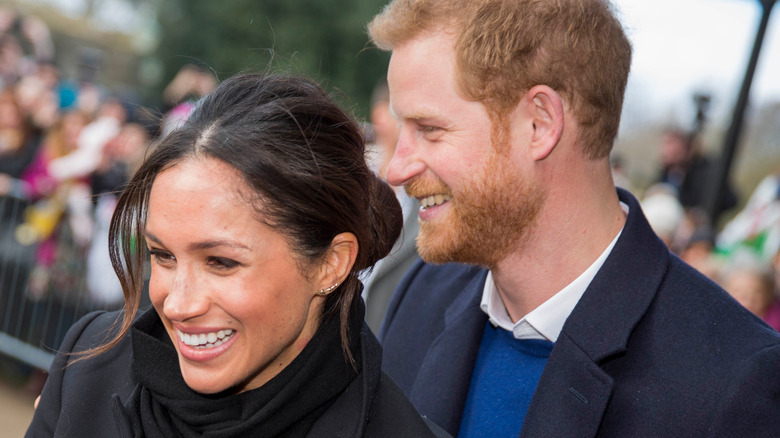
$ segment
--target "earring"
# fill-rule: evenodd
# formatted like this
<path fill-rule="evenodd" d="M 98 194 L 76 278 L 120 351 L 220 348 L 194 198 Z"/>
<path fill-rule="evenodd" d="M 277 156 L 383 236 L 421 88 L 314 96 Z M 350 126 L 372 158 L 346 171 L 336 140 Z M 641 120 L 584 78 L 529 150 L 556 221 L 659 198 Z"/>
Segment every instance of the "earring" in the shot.
<path fill-rule="evenodd" d="M 316 292 L 318 294 L 316 295 L 324 296 L 329 293 L 336 289 L 339 285 L 339 283 L 337 283 L 327 288 L 321 289 Z"/>

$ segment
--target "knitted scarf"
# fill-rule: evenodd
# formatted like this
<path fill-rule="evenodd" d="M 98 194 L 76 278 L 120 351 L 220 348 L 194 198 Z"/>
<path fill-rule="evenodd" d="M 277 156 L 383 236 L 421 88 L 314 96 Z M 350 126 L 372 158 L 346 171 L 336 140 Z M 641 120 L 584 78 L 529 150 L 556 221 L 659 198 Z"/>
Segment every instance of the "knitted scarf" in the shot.
<path fill-rule="evenodd" d="M 195 392 L 186 385 L 180 371 L 176 351 L 156 312 L 151 309 L 138 319 L 132 328 L 133 358 L 132 369 L 140 384 L 132 399 L 137 413 L 131 421 L 134 435 L 150 438 L 165 437 L 303 437 L 317 419 L 358 374 L 362 363 L 360 355 L 359 333 L 362 322 L 356 314 L 350 319 L 349 330 L 351 341 L 350 348 L 358 365 L 357 372 L 346 361 L 341 345 L 338 319 L 324 321 L 302 352 L 280 373 L 260 388 L 233 395 L 229 390 L 219 394 L 207 395 Z"/>

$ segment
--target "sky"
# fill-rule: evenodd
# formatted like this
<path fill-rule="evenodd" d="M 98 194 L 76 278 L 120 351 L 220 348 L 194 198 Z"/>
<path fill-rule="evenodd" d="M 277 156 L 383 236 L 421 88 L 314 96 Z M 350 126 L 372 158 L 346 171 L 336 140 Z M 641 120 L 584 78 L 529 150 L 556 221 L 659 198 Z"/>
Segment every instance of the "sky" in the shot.
<path fill-rule="evenodd" d="M 759 0 L 617 0 L 615 4 L 620 12 L 622 21 L 633 44 L 634 54 L 626 99 L 627 113 L 623 121 L 631 124 L 633 120 L 625 120 L 627 115 L 641 121 L 643 116 L 667 111 L 672 119 L 682 123 L 692 122 L 695 112 L 692 95 L 698 91 L 712 95 L 711 118 L 715 120 L 730 117 L 745 74 L 763 9 Z M 772 11 L 751 90 L 750 103 L 758 105 L 780 100 L 780 5 Z"/>

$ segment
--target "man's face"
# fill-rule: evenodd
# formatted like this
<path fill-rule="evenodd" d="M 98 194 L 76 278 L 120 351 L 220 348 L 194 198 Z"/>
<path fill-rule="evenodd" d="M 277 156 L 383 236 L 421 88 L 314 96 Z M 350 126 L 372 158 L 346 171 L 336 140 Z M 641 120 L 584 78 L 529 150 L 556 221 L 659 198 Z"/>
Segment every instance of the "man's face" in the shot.
<path fill-rule="evenodd" d="M 662 165 L 667 166 L 677 166 L 684 165 L 687 159 L 688 152 L 686 144 L 683 138 L 673 134 L 664 134 L 661 144 L 660 153 L 660 157 Z"/>
<path fill-rule="evenodd" d="M 468 100 L 460 94 L 455 77 L 455 62 L 452 36 L 442 32 L 423 35 L 394 49 L 388 73 L 392 109 L 400 123 L 401 131 L 395 154 L 388 167 L 387 178 L 392 185 L 404 185 L 408 193 L 420 200 L 420 233 L 417 240 L 418 249 L 424 260 L 436 263 L 455 261 L 493 267 L 510 252 L 519 249 L 541 206 L 545 191 L 523 172 L 522 145 L 521 136 L 515 135 L 510 122 L 508 144 L 494 145 L 491 139 L 492 122 L 482 103 Z"/>

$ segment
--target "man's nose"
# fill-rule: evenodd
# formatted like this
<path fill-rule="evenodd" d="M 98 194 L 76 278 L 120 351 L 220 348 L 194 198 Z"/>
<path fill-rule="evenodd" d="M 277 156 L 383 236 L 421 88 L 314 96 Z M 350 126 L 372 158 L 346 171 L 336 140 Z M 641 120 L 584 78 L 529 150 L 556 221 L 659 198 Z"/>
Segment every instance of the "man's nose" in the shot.
<path fill-rule="evenodd" d="M 393 156 L 388 165 L 386 176 L 388 182 L 393 185 L 398 186 L 402 186 L 425 170 L 425 164 L 420 157 L 419 147 L 413 136 L 406 132 L 408 130 L 401 129 L 398 142 Z"/>

